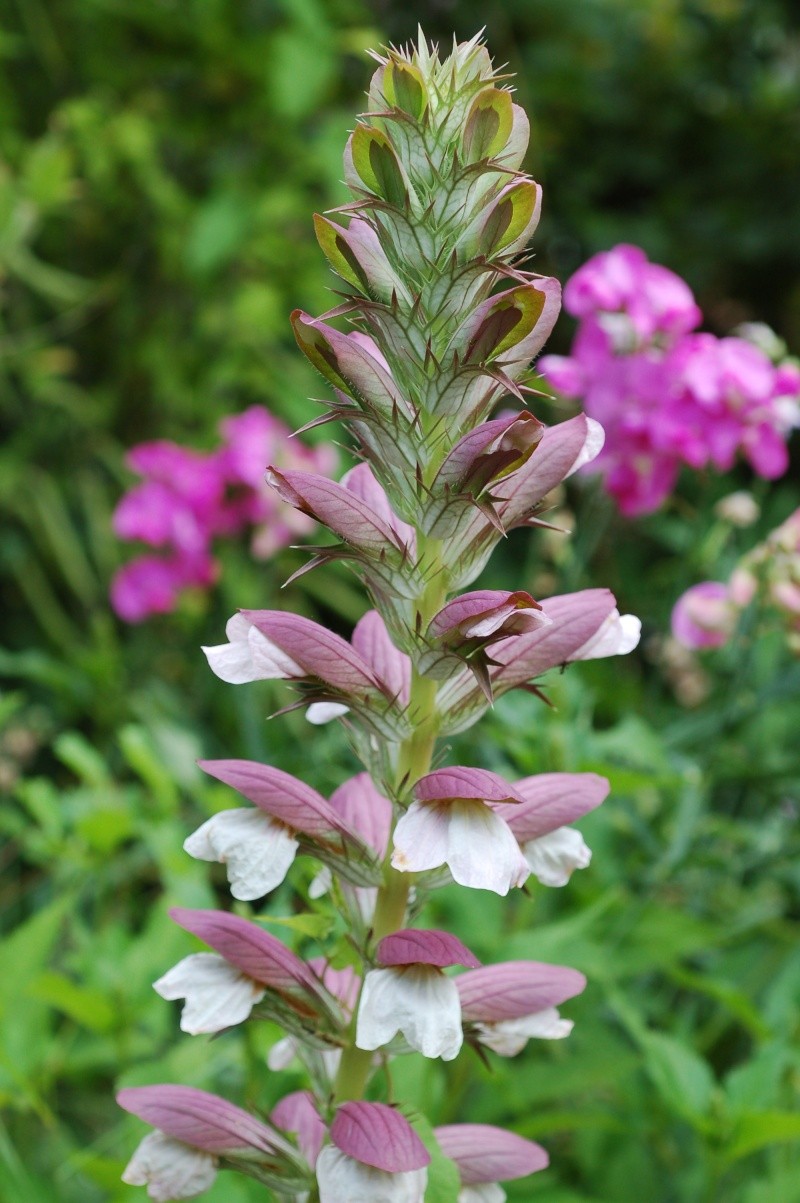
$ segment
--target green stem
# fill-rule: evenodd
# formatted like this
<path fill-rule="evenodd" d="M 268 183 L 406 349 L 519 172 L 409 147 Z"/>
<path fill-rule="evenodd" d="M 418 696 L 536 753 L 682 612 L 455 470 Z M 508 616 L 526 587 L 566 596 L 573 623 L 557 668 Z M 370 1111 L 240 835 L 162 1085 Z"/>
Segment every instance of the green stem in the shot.
<path fill-rule="evenodd" d="M 417 673 L 413 669 L 408 713 L 415 717 L 415 728 L 399 747 L 395 787 L 401 791 L 430 771 L 438 728 L 436 705 L 437 682 Z M 404 927 L 413 875 L 394 870 L 387 855 L 383 876 L 383 882 L 378 891 L 373 922 L 373 937 L 375 942 Z M 356 1008 L 350 1031 L 350 1043 L 343 1051 L 333 1093 L 336 1102 L 361 1098 L 368 1080 L 373 1056 L 372 1052 L 357 1048 L 354 1041 Z M 420 533 L 418 537 L 418 559 L 430 582 L 417 603 L 421 630 L 425 629 L 433 616 L 444 603 L 446 592 L 442 574 L 439 570 L 441 550 L 440 541 L 428 540 Z"/>

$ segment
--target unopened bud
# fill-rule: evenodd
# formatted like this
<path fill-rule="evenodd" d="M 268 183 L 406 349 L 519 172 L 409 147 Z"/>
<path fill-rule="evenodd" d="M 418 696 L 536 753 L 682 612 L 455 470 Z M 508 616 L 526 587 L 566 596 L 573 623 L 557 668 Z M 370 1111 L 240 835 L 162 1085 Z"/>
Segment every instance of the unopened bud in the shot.
<path fill-rule="evenodd" d="M 754 524 L 760 516 L 760 507 L 751 494 L 741 489 L 722 498 L 715 506 L 715 511 L 718 517 L 734 526 L 745 528 Z"/>

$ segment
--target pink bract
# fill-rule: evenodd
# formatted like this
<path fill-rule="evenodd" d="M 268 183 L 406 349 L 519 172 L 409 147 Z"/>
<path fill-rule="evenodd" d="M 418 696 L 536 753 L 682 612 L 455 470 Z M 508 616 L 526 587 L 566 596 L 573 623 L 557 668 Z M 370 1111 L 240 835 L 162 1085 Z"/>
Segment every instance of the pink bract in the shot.
<path fill-rule="evenodd" d="M 435 1128 L 435 1134 L 442 1152 L 458 1166 L 462 1184 L 469 1185 L 505 1181 L 526 1176 L 545 1168 L 549 1163 L 548 1155 L 542 1147 L 514 1133 L 488 1125 L 478 1124 L 457 1124 Z"/>
<path fill-rule="evenodd" d="M 154 1085 L 121 1089 L 116 1096 L 121 1107 L 175 1139 L 214 1154 L 222 1154 L 249 1149 L 272 1152 L 281 1145 L 281 1139 L 253 1116 L 225 1100 L 205 1091 L 181 1085 Z"/>
<path fill-rule="evenodd" d="M 420 964 L 444 968 L 456 965 L 462 965 L 469 968 L 476 968 L 481 964 L 467 947 L 453 935 L 445 931 L 417 929 L 405 929 L 384 937 L 376 949 L 376 961 L 384 967 Z"/>
<path fill-rule="evenodd" d="M 273 1124 L 283 1131 L 295 1134 L 301 1151 L 313 1169 L 325 1139 L 326 1129 L 315 1104 L 313 1095 L 308 1091 L 296 1091 L 284 1097 L 274 1108 L 270 1117 Z"/>
<path fill-rule="evenodd" d="M 346 1102 L 339 1107 L 330 1129 L 331 1139 L 341 1151 L 356 1160 L 388 1173 L 402 1173 L 422 1168 L 430 1163 L 430 1157 L 422 1142 L 406 1119 L 395 1109 L 385 1104 L 364 1102 Z"/>
<path fill-rule="evenodd" d="M 480 967 L 469 971 L 456 978 L 464 1019 L 476 1022 L 495 1022 L 518 1019 L 560 1004 L 582 992 L 586 985 L 586 977 L 577 970 L 567 967 L 530 961 L 509 961 Z"/>

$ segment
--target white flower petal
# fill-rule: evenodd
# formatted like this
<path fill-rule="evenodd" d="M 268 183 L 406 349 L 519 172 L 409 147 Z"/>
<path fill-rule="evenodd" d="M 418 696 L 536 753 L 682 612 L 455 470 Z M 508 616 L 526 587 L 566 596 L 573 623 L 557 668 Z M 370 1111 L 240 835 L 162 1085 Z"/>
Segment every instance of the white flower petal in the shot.
<path fill-rule="evenodd" d="M 307 675 L 304 669 L 293 660 L 281 649 L 271 641 L 256 627 L 251 625 L 248 635 L 248 642 L 253 663 L 258 673 L 258 679 L 293 679 L 302 678 Z"/>
<path fill-rule="evenodd" d="M 309 898 L 314 900 L 322 897 L 330 891 L 333 883 L 333 873 L 329 866 L 323 866 L 317 873 L 312 880 L 308 889 Z"/>
<path fill-rule="evenodd" d="M 227 864 L 227 874 L 233 897 L 245 901 L 261 898 L 282 883 L 294 859 L 299 844 L 286 826 L 254 808 L 238 808 L 219 813 L 207 821 L 184 842 L 184 850 L 197 859 Z"/>
<path fill-rule="evenodd" d="M 449 810 L 449 805 L 430 804 L 414 801 L 397 823 L 393 837 L 394 850 L 391 861 L 392 866 L 399 871 L 416 872 L 437 868 L 445 863 L 447 857 Z"/>
<path fill-rule="evenodd" d="M 573 1028 L 573 1022 L 562 1018 L 555 1006 L 536 1013 L 513 1020 L 476 1024 L 479 1042 L 501 1056 L 513 1057 L 523 1049 L 530 1038 L 549 1039 L 562 1039 L 569 1035 Z"/>
<path fill-rule="evenodd" d="M 265 989 L 216 953 L 198 953 L 186 957 L 154 983 L 154 988 L 161 997 L 170 1000 L 185 999 L 180 1026 L 183 1031 L 193 1034 L 221 1031 L 247 1019 L 254 1005 L 264 997 Z"/>
<path fill-rule="evenodd" d="M 498 606 L 494 612 L 473 623 L 465 629 L 465 636 L 479 638 L 487 637 L 499 630 L 503 625 L 514 613 L 513 607 L 509 606 L 503 607 Z"/>
<path fill-rule="evenodd" d="M 482 801 L 456 800 L 439 803 L 414 802 L 400 819 L 394 833 L 394 850 L 391 863 L 397 870 L 417 872 L 429 870 L 447 864 L 454 880 L 463 885 L 491 890 L 504 896 L 512 886 L 523 884 L 530 872 L 518 844 L 506 822 Z"/>
<path fill-rule="evenodd" d="M 217 1159 L 213 1155 L 180 1142 L 157 1130 L 145 1135 L 122 1174 L 122 1181 L 130 1185 L 148 1185 L 148 1196 L 158 1203 L 194 1197 L 210 1188 L 215 1179 L 217 1171 Z"/>
<path fill-rule="evenodd" d="M 297 1042 L 293 1037 L 289 1036 L 280 1039 L 271 1047 L 267 1055 L 267 1066 L 271 1071 L 276 1072 L 288 1069 L 297 1056 Z"/>
<path fill-rule="evenodd" d="M 451 1060 L 457 1056 L 463 1041 L 460 1000 L 455 981 L 447 977 L 437 968 L 425 964 L 371 970 L 365 978 L 358 1010 L 356 1045 L 361 1049 L 374 1050 L 391 1041 L 398 1031 L 404 1036 L 409 1045 L 427 1057 Z"/>
<path fill-rule="evenodd" d="M 608 616 L 595 634 L 577 651 L 570 657 L 571 661 L 586 660 L 628 654 L 638 645 L 641 633 L 641 620 L 633 614 L 620 615 L 616 607 Z"/>
<path fill-rule="evenodd" d="M 278 679 L 299 678 L 306 675 L 301 667 L 265 636 L 243 615 L 237 613 L 227 622 L 226 629 L 229 643 L 203 648 L 212 671 L 226 683 L 240 684 L 262 679 Z"/>
<path fill-rule="evenodd" d="M 245 683 L 258 679 L 258 674 L 254 665 L 248 639 L 251 624 L 242 614 L 236 614 L 227 622 L 226 631 L 229 643 L 202 648 L 213 672 L 225 682 L 234 684 Z"/>
<path fill-rule="evenodd" d="M 343 883 L 342 888 L 346 898 L 351 898 L 357 911 L 366 926 L 370 926 L 374 917 L 378 893 L 377 887 L 354 887 Z"/>
<path fill-rule="evenodd" d="M 324 725 L 349 712 L 349 707 L 341 703 L 329 702 L 314 702 L 307 707 L 305 718 L 313 725 Z"/>
<path fill-rule="evenodd" d="M 270 1070 L 276 1072 L 288 1069 L 296 1059 L 300 1059 L 300 1043 L 295 1037 L 284 1037 L 275 1043 L 269 1051 L 267 1058 L 267 1065 Z M 315 1050 L 315 1055 L 321 1062 L 328 1080 L 333 1083 L 337 1075 L 341 1058 L 341 1049 L 335 1048 Z"/>
<path fill-rule="evenodd" d="M 322 1063 L 329 1081 L 332 1086 L 337 1076 L 341 1060 L 342 1050 L 337 1048 L 319 1050 L 317 1054 Z"/>
<path fill-rule="evenodd" d="M 543 885 L 557 887 L 566 885 L 573 871 L 587 867 L 591 860 L 591 851 L 578 830 L 568 826 L 564 826 L 534 840 L 522 844 L 522 851 L 532 873 Z"/>
<path fill-rule="evenodd" d="M 448 844 L 446 861 L 455 882 L 472 888 L 487 889 L 505 896 L 511 887 L 522 885 L 529 875 L 529 868 L 517 842 L 507 823 L 488 806 L 479 802 L 461 800 L 449 804 Z"/>
<path fill-rule="evenodd" d="M 427 1170 L 423 1168 L 408 1172 L 391 1174 L 368 1166 L 351 1158 L 331 1144 L 321 1150 L 316 1167 L 320 1203 L 423 1203 L 427 1181 Z"/>
<path fill-rule="evenodd" d="M 605 431 L 601 424 L 594 419 L 587 417 L 587 436 L 582 448 L 571 467 L 565 479 L 596 458 L 604 446 L 605 438 Z"/>
<path fill-rule="evenodd" d="M 504 1190 L 497 1183 L 487 1183 L 467 1186 L 462 1188 L 459 1193 L 457 1203 L 505 1203 L 507 1196 Z"/>

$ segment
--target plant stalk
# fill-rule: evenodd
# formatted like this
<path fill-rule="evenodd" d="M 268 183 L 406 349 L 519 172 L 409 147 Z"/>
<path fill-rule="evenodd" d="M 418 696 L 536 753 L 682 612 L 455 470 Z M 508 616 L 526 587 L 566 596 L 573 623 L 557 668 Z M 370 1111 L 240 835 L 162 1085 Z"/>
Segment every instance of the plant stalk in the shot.
<path fill-rule="evenodd" d="M 416 719 L 414 730 L 400 745 L 397 761 L 397 776 L 396 787 L 400 793 L 430 771 L 438 729 L 436 705 L 437 682 L 417 672 L 415 666 L 412 675 L 408 713 Z M 372 931 L 374 944 L 404 926 L 413 875 L 394 870 L 387 853 L 382 882 L 377 894 Z M 362 1098 L 369 1077 L 373 1053 L 355 1046 L 356 1007 L 349 1034 L 350 1044 L 343 1050 L 333 1092 L 335 1102 Z M 421 629 L 425 628 L 446 600 L 446 589 L 439 563 L 441 541 L 428 539 L 418 531 L 419 564 L 423 564 L 430 583 L 417 603 Z"/>

